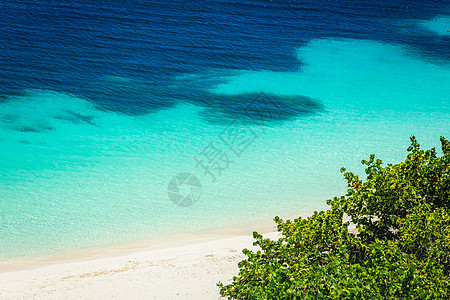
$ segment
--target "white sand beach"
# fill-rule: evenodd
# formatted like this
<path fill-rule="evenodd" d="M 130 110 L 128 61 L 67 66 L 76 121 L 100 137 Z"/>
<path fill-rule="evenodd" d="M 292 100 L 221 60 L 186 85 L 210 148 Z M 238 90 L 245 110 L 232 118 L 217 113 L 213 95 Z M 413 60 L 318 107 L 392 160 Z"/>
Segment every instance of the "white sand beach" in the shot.
<path fill-rule="evenodd" d="M 165 247 L 131 250 L 70 261 L 50 262 L 20 267 L 6 271 L 0 272 L 0 299 L 216 299 L 220 298 L 216 284 L 219 280 L 227 284 L 238 271 L 237 263 L 245 257 L 241 252 L 243 248 L 254 248 L 250 229 L 245 235 L 237 235 L 229 237 L 196 239 L 187 243 Z M 265 236 L 276 239 L 278 232 L 268 232 Z"/>

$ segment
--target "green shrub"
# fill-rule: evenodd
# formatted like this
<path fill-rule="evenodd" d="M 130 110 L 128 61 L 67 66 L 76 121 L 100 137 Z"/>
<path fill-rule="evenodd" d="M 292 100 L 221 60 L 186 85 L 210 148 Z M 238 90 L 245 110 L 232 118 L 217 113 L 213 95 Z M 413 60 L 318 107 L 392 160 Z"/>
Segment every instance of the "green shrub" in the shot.
<path fill-rule="evenodd" d="M 309 218 L 284 221 L 276 216 L 275 221 L 282 237 L 276 241 L 263 238 L 259 233 L 254 233 L 255 245 L 261 247 L 259 251 L 242 250 L 247 258 L 239 263 L 240 272 L 229 285 L 218 284 L 222 296 L 234 299 L 449 299 L 450 273 L 449 257 L 450 253 L 450 142 L 441 137 L 443 155 L 439 157 L 434 149 L 424 151 L 413 136 L 405 162 L 383 166 L 382 161 L 371 155 L 369 160 L 361 162 L 366 165 L 367 180 L 362 180 L 355 174 L 342 170 L 348 185 L 348 194 L 327 201 L 331 209 L 315 213 Z M 350 223 L 357 227 L 353 233 L 348 230 Z"/>

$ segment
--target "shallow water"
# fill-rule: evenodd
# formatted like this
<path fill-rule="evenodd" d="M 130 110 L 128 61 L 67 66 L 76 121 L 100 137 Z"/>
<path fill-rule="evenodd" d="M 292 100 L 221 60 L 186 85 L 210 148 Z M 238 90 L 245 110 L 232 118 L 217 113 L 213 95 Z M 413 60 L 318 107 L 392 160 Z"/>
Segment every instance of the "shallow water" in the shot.
<path fill-rule="evenodd" d="M 106 4 L 71 3 L 3 2 L 1 27 L 6 34 L 2 35 L 0 125 L 0 261 L 30 259 L 92 248 L 263 220 L 277 215 L 288 216 L 325 208 L 325 199 L 343 194 L 346 186 L 338 169 L 343 166 L 361 173 L 359 161 L 374 152 L 388 163 L 404 159 L 411 134 L 425 147 L 439 146 L 439 136 L 450 134 L 450 84 L 449 40 L 447 36 L 418 28 L 420 21 L 445 24 L 445 7 L 411 3 L 408 10 L 391 3 L 378 2 L 371 5 L 331 5 L 246 1 L 240 4 L 220 3 L 132 4 L 127 8 Z M 175 194 L 191 196 L 176 201 L 190 205 L 173 205 L 169 183 L 179 173 L 193 174 L 201 184 L 184 185 Z M 216 162 L 206 170 L 201 167 L 213 155 Z"/>

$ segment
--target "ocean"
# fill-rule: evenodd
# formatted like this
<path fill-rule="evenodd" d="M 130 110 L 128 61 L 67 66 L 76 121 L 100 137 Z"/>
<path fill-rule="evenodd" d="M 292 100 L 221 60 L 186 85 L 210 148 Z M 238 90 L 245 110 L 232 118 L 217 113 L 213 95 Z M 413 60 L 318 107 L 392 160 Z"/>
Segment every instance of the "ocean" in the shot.
<path fill-rule="evenodd" d="M 68 1 L 5 0 L 0 3 L 0 260 L 4 263 L 34 260 L 164 237 L 179 236 L 230 226 L 238 226 L 282 216 L 295 216 L 326 208 L 326 199 L 345 194 L 346 185 L 339 170 L 343 167 L 364 175 L 360 161 L 375 152 L 385 163 L 397 163 L 405 158 L 410 136 L 415 135 L 424 148 L 439 147 L 439 136 L 450 137 L 450 3 L 443 1 L 266 1 L 258 0 L 228 1 Z"/>

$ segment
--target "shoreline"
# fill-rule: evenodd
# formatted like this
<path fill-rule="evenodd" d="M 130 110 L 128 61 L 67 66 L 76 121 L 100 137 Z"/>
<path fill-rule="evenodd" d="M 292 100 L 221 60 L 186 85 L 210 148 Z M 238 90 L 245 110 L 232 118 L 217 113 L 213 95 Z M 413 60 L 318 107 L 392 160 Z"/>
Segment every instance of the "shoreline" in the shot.
<path fill-rule="evenodd" d="M 272 220 L 237 226 L 231 226 L 191 235 L 178 239 L 171 239 L 146 248 L 138 247 L 122 248 L 117 250 L 109 249 L 100 254 L 62 260 L 42 261 L 27 265 L 17 265 L 12 269 L 0 271 L 0 299 L 30 298 L 37 299 L 92 298 L 133 299 L 137 298 L 188 299 L 216 299 L 220 298 L 216 284 L 220 281 L 228 284 L 238 272 L 238 262 L 246 257 L 242 252 L 243 248 L 254 249 L 252 232 L 257 231 L 266 237 L 276 239 L 279 235 Z M 308 215 L 298 215 L 293 218 L 303 217 Z"/>
<path fill-rule="evenodd" d="M 72 262 L 87 261 L 131 254 L 135 253 L 193 245 L 201 243 L 235 237 L 246 236 L 252 237 L 252 233 L 255 231 L 262 234 L 267 234 L 276 231 L 276 225 L 273 219 L 246 223 L 237 225 L 227 226 L 196 232 L 172 235 L 153 239 L 136 241 L 134 242 L 102 246 L 85 250 L 68 252 L 61 254 L 47 256 L 43 258 L 38 258 L 27 260 L 20 260 L 0 263 L 0 275 L 5 273 L 26 270 L 30 270 L 51 265 L 68 263 Z M 310 216 L 311 212 L 288 217 L 282 216 L 283 219 L 293 219 L 301 216 L 302 218 Z"/>

